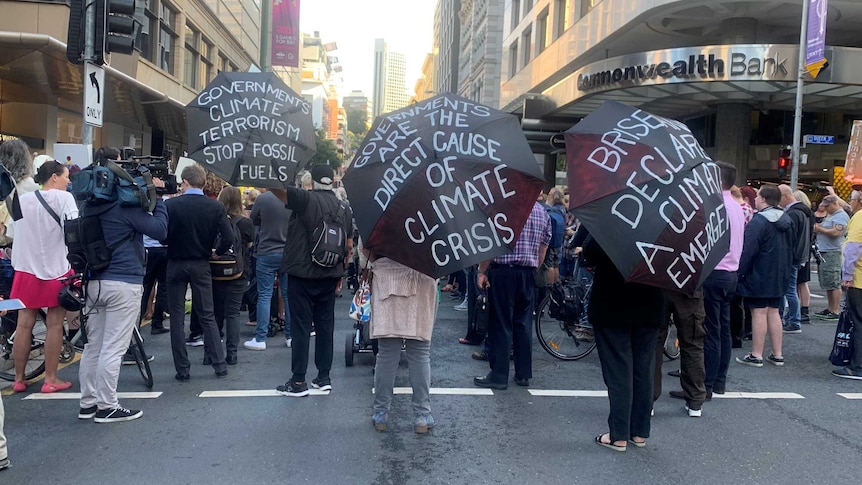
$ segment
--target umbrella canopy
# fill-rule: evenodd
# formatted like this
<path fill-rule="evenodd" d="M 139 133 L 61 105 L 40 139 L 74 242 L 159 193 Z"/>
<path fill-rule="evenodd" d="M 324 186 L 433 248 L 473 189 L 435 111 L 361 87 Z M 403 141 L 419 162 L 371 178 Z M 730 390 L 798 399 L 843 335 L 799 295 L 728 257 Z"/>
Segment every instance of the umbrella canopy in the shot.
<path fill-rule="evenodd" d="M 343 179 L 364 245 L 379 255 L 385 256 L 433 277 L 445 275 L 511 251 L 544 184 L 542 175 L 516 118 L 511 115 L 454 95 L 447 94 L 428 99 L 377 118 L 345 173 Z"/>
<path fill-rule="evenodd" d="M 699 287 L 729 250 L 729 226 L 723 201 L 719 168 L 707 155 L 684 123 L 667 119 L 615 102 L 608 101 L 564 134 L 567 154 L 570 195 L 570 206 L 628 281 L 689 292 Z"/>
<path fill-rule="evenodd" d="M 274 188 L 282 188 L 285 182 L 293 182 L 297 173 L 311 158 L 317 149 L 310 104 L 290 89 L 273 73 L 222 72 L 186 106 L 190 157 L 232 185 Z"/>

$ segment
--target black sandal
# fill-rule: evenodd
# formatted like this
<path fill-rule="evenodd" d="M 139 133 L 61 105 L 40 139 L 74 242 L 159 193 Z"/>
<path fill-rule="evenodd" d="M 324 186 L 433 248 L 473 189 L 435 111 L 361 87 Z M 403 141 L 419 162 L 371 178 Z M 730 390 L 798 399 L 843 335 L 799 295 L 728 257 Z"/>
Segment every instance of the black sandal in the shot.
<path fill-rule="evenodd" d="M 620 452 L 626 452 L 626 447 L 624 444 L 623 446 L 615 445 L 613 441 L 610 440 L 611 438 L 609 433 L 605 433 L 599 435 L 595 437 L 595 441 L 598 445 Z M 610 442 L 608 443 L 603 442 L 602 439 L 606 434 Z"/>

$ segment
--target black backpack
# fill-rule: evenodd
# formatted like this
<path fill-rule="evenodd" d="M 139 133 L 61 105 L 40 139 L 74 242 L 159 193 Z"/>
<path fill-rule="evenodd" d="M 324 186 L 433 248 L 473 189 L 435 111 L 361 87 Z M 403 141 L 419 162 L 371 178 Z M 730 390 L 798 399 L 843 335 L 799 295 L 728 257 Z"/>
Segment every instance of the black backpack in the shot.
<path fill-rule="evenodd" d="M 67 258 L 73 270 L 77 273 L 86 274 L 87 270 L 97 273 L 103 271 L 109 267 L 113 252 L 119 247 L 131 239 L 138 233 L 131 229 L 128 234 L 114 244 L 108 245 L 105 239 L 101 221 L 102 215 L 111 208 L 113 204 L 97 204 L 93 205 L 89 202 L 85 202 L 80 206 L 79 217 L 66 220 L 63 225 L 65 242 L 68 250 Z M 143 265 L 143 260 L 139 254 L 139 258 Z"/>
<path fill-rule="evenodd" d="M 581 320 L 584 315 L 585 309 L 585 301 L 587 293 L 587 287 L 574 279 L 568 279 L 554 283 L 550 288 L 549 293 L 550 298 L 549 315 L 558 320 L 577 323 Z"/>
<path fill-rule="evenodd" d="M 314 263 L 325 268 L 333 268 L 339 265 L 343 265 L 346 254 L 346 242 L 347 236 L 344 230 L 344 223 L 347 207 L 338 200 L 336 205 L 320 201 L 322 216 L 320 221 L 310 235 L 311 258 Z"/>
<path fill-rule="evenodd" d="M 215 257 L 209 260 L 212 279 L 216 281 L 228 281 L 240 278 L 243 274 L 245 266 L 245 256 L 243 248 L 242 237 L 240 230 L 237 224 L 239 217 L 234 217 L 230 218 L 233 236 L 233 243 L 228 251 L 223 255 Z M 221 235 L 219 234 L 216 239 L 215 246 L 219 246 Z"/>

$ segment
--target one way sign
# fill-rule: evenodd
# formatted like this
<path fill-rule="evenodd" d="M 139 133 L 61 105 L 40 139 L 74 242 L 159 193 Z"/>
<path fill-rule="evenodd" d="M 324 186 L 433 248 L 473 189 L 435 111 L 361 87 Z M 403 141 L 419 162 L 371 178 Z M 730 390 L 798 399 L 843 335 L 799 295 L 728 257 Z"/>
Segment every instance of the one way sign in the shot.
<path fill-rule="evenodd" d="M 103 108 L 104 100 L 105 76 L 103 68 L 89 62 L 85 64 L 84 91 L 84 100 L 85 120 L 87 124 L 99 127 L 103 126 Z"/>

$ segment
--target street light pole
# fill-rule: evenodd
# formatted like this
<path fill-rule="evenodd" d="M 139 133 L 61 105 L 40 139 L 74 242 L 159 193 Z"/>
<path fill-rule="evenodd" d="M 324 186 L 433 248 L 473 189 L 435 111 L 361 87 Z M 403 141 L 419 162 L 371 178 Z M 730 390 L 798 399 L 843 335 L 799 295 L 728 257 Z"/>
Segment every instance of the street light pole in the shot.
<path fill-rule="evenodd" d="M 84 14 L 85 18 L 83 35 L 84 37 L 84 48 L 83 57 L 84 63 L 80 68 L 86 72 L 86 64 L 93 61 L 95 56 L 96 13 L 97 3 L 95 0 L 86 0 Z M 86 90 L 83 90 L 82 101 L 82 145 L 93 145 L 93 126 L 88 123 L 86 117 L 86 107 L 87 103 L 86 94 Z M 82 79 L 86 76 L 82 75 Z M 86 83 L 86 79 L 82 82 Z"/>
<path fill-rule="evenodd" d="M 805 61 L 806 55 L 808 22 L 809 16 L 810 4 L 810 0 L 802 0 L 803 5 L 800 32 L 799 60 L 798 65 L 795 109 L 792 151 L 792 161 L 790 186 L 793 191 L 797 190 L 799 171 L 801 136 L 802 111 L 804 88 Z"/>
<path fill-rule="evenodd" d="M 272 71 L 271 59 L 272 27 L 272 10 L 273 0 L 262 0 L 261 5 L 261 25 L 260 64 L 261 72 L 268 72 Z"/>

